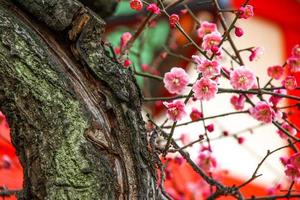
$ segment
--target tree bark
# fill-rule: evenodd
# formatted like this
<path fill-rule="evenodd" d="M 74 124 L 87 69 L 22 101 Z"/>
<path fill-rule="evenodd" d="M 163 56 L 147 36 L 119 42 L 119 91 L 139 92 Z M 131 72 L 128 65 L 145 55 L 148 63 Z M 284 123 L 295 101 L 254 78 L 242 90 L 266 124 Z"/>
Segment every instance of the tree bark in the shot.
<path fill-rule="evenodd" d="M 6 114 L 11 130 L 12 140 L 24 169 L 24 187 L 19 199 L 118 199 L 159 199 L 163 198 L 159 190 L 156 190 L 156 172 L 152 156 L 148 147 L 145 129 L 141 114 L 141 95 L 133 74 L 108 56 L 101 38 L 105 22 L 77 0 L 16 0 L 13 4 L 7 0 L 0 0 L 0 109 Z"/>

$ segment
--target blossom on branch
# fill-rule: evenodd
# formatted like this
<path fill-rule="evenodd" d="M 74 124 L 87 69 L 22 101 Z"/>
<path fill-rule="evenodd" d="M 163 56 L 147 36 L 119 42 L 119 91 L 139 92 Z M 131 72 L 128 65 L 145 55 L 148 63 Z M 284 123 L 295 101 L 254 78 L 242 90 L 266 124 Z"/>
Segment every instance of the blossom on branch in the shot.
<path fill-rule="evenodd" d="M 166 89 L 171 93 L 174 94 L 178 94 L 182 92 L 186 87 L 188 85 L 189 77 L 188 79 L 188 74 L 181 68 L 176 67 L 172 68 L 170 72 L 165 73 L 163 81 Z"/>
<path fill-rule="evenodd" d="M 241 66 L 241 67 L 234 69 L 230 74 L 230 82 L 234 89 L 245 90 L 251 89 L 254 85 L 256 81 L 256 79 L 254 73 L 250 70 L 244 66 Z"/>
<path fill-rule="evenodd" d="M 200 28 L 197 29 L 197 33 L 199 38 L 203 38 L 206 35 L 217 31 L 217 25 L 214 23 L 212 23 L 205 21 L 201 23 Z"/>
<path fill-rule="evenodd" d="M 255 107 L 250 108 L 249 111 L 250 115 L 257 120 L 265 123 L 269 123 L 272 122 L 272 121 L 275 116 L 275 112 L 267 102 L 261 101 L 255 105 Z"/>
<path fill-rule="evenodd" d="M 143 4 L 141 0 L 131 0 L 130 3 L 131 10 L 132 9 L 138 11 L 142 10 L 143 6 Z"/>
<path fill-rule="evenodd" d="M 175 122 L 180 120 L 186 115 L 185 106 L 184 102 L 183 102 L 179 100 L 176 100 L 169 103 L 167 102 L 163 102 L 167 109 L 167 115 L 168 119 L 169 119 Z"/>
<path fill-rule="evenodd" d="M 194 84 L 192 89 L 194 93 L 195 98 L 199 100 L 209 100 L 215 97 L 216 94 L 218 90 L 217 83 L 214 81 L 210 79 L 206 78 L 203 77 Z"/>

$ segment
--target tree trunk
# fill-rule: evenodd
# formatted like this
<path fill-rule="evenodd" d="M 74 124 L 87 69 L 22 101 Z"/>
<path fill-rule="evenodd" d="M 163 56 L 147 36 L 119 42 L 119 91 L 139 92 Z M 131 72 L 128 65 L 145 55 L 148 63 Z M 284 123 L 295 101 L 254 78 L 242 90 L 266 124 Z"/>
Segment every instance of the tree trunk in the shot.
<path fill-rule="evenodd" d="M 95 14 L 76 0 L 15 0 L 14 4 L 7 0 L 0 0 L 0 108 L 6 115 L 10 125 L 13 144 L 16 148 L 24 170 L 24 187 L 19 199 L 81 199 L 110 199 L 159 199 L 163 198 L 160 192 L 156 188 L 156 172 L 151 154 L 148 148 L 146 134 L 141 114 L 141 95 L 131 71 L 111 59 L 107 54 L 101 38 L 105 23 Z M 103 1 L 108 5 L 110 1 Z"/>

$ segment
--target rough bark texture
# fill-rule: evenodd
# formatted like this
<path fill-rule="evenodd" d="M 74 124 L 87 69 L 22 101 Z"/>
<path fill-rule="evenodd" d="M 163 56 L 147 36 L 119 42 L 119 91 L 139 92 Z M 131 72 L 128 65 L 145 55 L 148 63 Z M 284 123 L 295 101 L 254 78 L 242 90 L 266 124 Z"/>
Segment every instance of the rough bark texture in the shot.
<path fill-rule="evenodd" d="M 155 188 L 156 177 L 151 156 L 147 148 L 146 134 L 141 114 L 141 96 L 132 73 L 110 59 L 106 54 L 101 39 L 105 23 L 91 11 L 76 0 L 16 0 L 16 6 L 22 6 L 23 12 L 12 3 L 5 0 L 0 0 L 0 109 L 7 115 L 11 130 L 12 138 L 24 169 L 24 190 L 19 199 L 147 199 L 161 199 L 161 194 Z"/>

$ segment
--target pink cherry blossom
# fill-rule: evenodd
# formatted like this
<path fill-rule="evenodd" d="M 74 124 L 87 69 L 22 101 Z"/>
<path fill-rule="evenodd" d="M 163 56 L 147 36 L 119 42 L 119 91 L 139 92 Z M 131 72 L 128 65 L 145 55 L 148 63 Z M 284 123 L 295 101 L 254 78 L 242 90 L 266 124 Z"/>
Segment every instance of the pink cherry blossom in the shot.
<path fill-rule="evenodd" d="M 243 6 L 238 9 L 238 17 L 240 18 L 247 19 L 254 16 L 253 7 L 254 6 L 248 5 L 244 6 Z"/>
<path fill-rule="evenodd" d="M 221 68 L 218 62 L 216 61 L 214 61 L 204 60 L 202 63 L 197 66 L 197 71 L 201 73 L 202 73 L 203 78 L 204 77 L 211 78 L 220 74 Z"/>
<path fill-rule="evenodd" d="M 143 4 L 141 0 L 131 0 L 130 3 L 131 10 L 132 9 L 138 11 L 139 11 L 143 8 Z"/>
<path fill-rule="evenodd" d="M 285 122 L 281 125 L 281 129 L 282 128 L 288 132 L 289 132 L 289 134 L 294 136 L 295 135 L 297 134 L 297 130 L 287 123 Z M 277 132 L 281 138 L 286 139 L 288 137 L 282 130 L 278 129 Z"/>
<path fill-rule="evenodd" d="M 178 94 L 182 92 L 186 87 L 187 86 L 189 81 L 188 74 L 181 68 L 175 67 L 173 68 L 172 68 L 170 72 L 165 73 L 163 81 L 166 89 L 171 93 L 174 94 Z"/>
<path fill-rule="evenodd" d="M 120 40 L 120 44 L 121 48 L 123 48 L 127 45 L 128 41 L 132 38 L 132 34 L 130 32 L 126 32 L 122 34 Z"/>
<path fill-rule="evenodd" d="M 173 14 L 169 16 L 169 24 L 171 28 L 175 28 L 177 23 L 179 22 L 179 16 L 177 14 Z"/>
<path fill-rule="evenodd" d="M 252 88 L 256 81 L 256 79 L 254 73 L 250 70 L 243 66 L 240 67 L 235 69 L 230 73 L 230 82 L 234 89 L 247 90 Z"/>
<path fill-rule="evenodd" d="M 194 93 L 195 98 L 196 98 L 199 100 L 209 100 L 215 97 L 216 94 L 218 90 L 217 84 L 216 82 L 211 80 L 212 79 L 205 78 L 203 77 L 194 84 L 192 89 Z"/>
<path fill-rule="evenodd" d="M 239 37 L 243 36 L 244 34 L 244 33 L 243 29 L 239 27 L 235 27 L 235 30 L 234 31 L 236 36 Z"/>
<path fill-rule="evenodd" d="M 273 95 L 269 98 L 269 102 L 272 103 L 273 106 L 277 106 L 277 105 L 280 101 L 282 98 L 282 97 L 277 96 Z M 273 91 L 275 92 L 273 93 L 280 94 L 285 94 L 287 93 L 285 89 L 278 89 Z"/>
<path fill-rule="evenodd" d="M 205 21 L 201 23 L 200 28 L 197 29 L 197 33 L 199 38 L 203 38 L 204 36 L 213 32 L 216 32 L 217 30 L 217 25 L 214 23 L 212 23 Z"/>
<path fill-rule="evenodd" d="M 274 66 L 272 66 L 268 67 L 267 72 L 269 77 L 270 77 L 274 79 L 279 80 L 282 76 L 284 74 L 284 70 L 282 66 L 278 65 Z"/>
<path fill-rule="evenodd" d="M 293 76 L 288 76 L 282 81 L 282 85 L 287 89 L 290 90 L 294 90 L 297 86 L 297 82 L 295 77 Z"/>
<path fill-rule="evenodd" d="M 299 57 L 300 57 L 300 45 L 298 44 L 294 46 L 292 50 L 292 56 Z"/>
<path fill-rule="evenodd" d="M 293 73 L 300 72 L 300 57 L 292 56 L 293 57 L 289 57 L 287 61 L 288 67 L 290 72 Z"/>
<path fill-rule="evenodd" d="M 249 111 L 250 115 L 259 121 L 261 121 L 265 123 L 271 123 L 275 115 L 275 113 L 274 111 L 269 104 L 263 101 L 259 101 L 255 106 L 255 107 L 250 108 Z"/>
<path fill-rule="evenodd" d="M 300 153 L 297 153 L 293 154 L 290 158 L 290 164 L 296 167 L 296 168 L 300 169 Z"/>
<path fill-rule="evenodd" d="M 252 49 L 251 48 L 251 53 L 249 57 L 249 61 L 251 61 L 251 62 L 259 59 L 260 57 L 264 52 L 264 48 L 262 47 L 256 47 Z"/>
<path fill-rule="evenodd" d="M 219 46 L 222 40 L 222 37 L 220 33 L 218 32 L 213 32 L 204 36 L 202 44 L 202 48 L 207 51 L 210 50 L 215 52 L 215 51 L 219 49 Z"/>
<path fill-rule="evenodd" d="M 290 178 L 295 181 L 299 180 L 300 176 L 300 169 L 294 166 L 295 165 L 287 164 L 286 167 L 285 174 Z"/>
<path fill-rule="evenodd" d="M 234 109 L 238 110 L 242 110 L 244 108 L 245 100 L 246 102 L 246 97 L 243 95 L 238 95 L 240 96 L 234 95 L 233 95 L 230 100 L 231 104 L 233 105 Z"/>
<path fill-rule="evenodd" d="M 154 14 L 159 15 L 161 12 L 159 8 L 156 3 L 152 3 L 148 5 L 147 8 L 148 11 Z"/>
<path fill-rule="evenodd" d="M 192 121 L 196 121 L 202 118 L 203 118 L 203 116 L 202 112 L 201 112 L 196 108 L 193 107 L 191 113 L 190 112 L 190 117 Z"/>
<path fill-rule="evenodd" d="M 183 102 L 179 100 L 176 100 L 169 103 L 167 102 L 162 103 L 166 106 L 167 110 L 167 115 L 168 119 L 172 120 L 173 121 L 178 121 L 180 120 L 186 115 L 185 106 L 184 102 Z"/>

